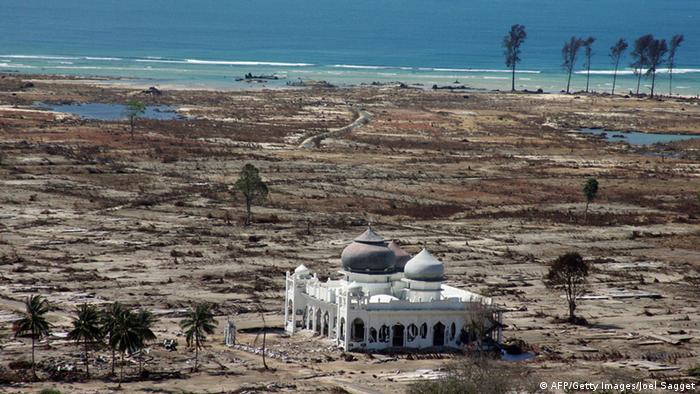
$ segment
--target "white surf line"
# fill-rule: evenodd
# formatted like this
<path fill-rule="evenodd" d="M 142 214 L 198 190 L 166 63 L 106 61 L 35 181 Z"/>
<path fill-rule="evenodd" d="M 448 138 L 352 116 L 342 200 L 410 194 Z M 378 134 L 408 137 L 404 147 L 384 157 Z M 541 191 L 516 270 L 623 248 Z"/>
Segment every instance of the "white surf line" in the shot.
<path fill-rule="evenodd" d="M 370 119 L 370 114 L 364 110 L 358 110 L 359 117 L 350 124 L 341 128 L 328 130 L 330 131 L 323 132 L 307 138 L 299 145 L 300 148 L 307 149 L 311 149 L 319 145 L 323 139 L 340 135 L 351 131 L 368 123 Z"/>

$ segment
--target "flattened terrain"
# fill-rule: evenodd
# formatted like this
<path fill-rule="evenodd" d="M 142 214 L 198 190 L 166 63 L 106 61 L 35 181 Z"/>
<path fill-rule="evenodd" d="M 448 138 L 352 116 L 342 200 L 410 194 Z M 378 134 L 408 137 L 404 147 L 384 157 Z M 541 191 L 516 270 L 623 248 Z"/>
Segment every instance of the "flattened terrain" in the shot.
<path fill-rule="evenodd" d="M 457 94 L 390 88 L 322 89 L 243 92 L 166 91 L 160 97 L 122 89 L 36 80 L 35 87 L 22 89 L 21 78 L 9 75 L 0 80 L 0 346 L 3 366 L 27 352 L 29 343 L 12 339 L 9 324 L 25 296 L 39 291 L 56 305 L 50 316 L 57 332 L 67 331 L 75 304 L 117 301 L 152 308 L 161 317 L 157 335 L 181 342 L 176 353 L 154 347 L 153 371 L 182 371 L 188 379 L 126 383 L 128 390 L 175 392 L 252 388 L 293 392 L 339 387 L 370 392 L 403 391 L 383 373 L 440 367 L 442 359 L 377 360 L 361 355 L 348 362 L 327 341 L 299 336 L 290 339 L 273 330 L 268 334 L 276 375 L 260 371 L 259 355 L 221 345 L 223 324 L 229 316 L 251 332 L 241 334 L 242 343 L 251 345 L 262 322 L 256 312 L 260 298 L 269 325 L 280 325 L 285 272 L 302 263 L 326 278 L 337 273 L 341 249 L 370 222 L 387 238 L 396 238 L 413 254 L 425 245 L 446 263 L 448 283 L 492 296 L 508 309 L 506 338 L 525 340 L 539 355 L 527 364 L 538 374 L 553 377 L 567 369 L 573 378 L 622 371 L 631 375 L 683 377 L 700 352 L 700 248 L 700 201 L 700 139 L 661 147 L 637 148 L 601 141 L 572 131 L 580 127 L 700 134 L 700 106 L 693 100 L 658 101 L 590 96 L 532 95 L 496 93 Z M 133 140 L 125 123 L 86 121 L 28 108 L 35 101 L 124 102 L 133 96 L 152 104 L 172 104 L 191 117 L 180 121 L 139 121 Z M 564 299 L 546 289 L 541 281 L 549 261 L 572 249 L 594 262 L 588 299 L 580 302 L 580 314 L 592 324 L 584 328 L 554 322 L 565 313 Z M 195 301 L 215 302 L 220 325 L 203 357 L 204 372 L 188 374 L 189 355 L 176 323 L 183 309 Z M 250 162 L 259 168 L 271 190 L 269 201 L 254 209 L 256 224 L 242 227 L 243 203 L 232 187 L 243 164 Z M 323 139 L 317 148 L 298 147 L 306 138 L 351 124 L 361 109 L 370 114 L 369 124 Z M 77 348 L 56 338 L 49 349 L 39 347 L 39 359 L 76 363 Z M 588 177 L 597 177 L 602 188 L 584 223 L 582 185 Z M 72 393 L 115 385 L 98 380 L 72 384 Z M 109 369 L 109 362 L 92 368 L 104 375 Z M 661 364 L 679 369 L 652 371 Z"/>

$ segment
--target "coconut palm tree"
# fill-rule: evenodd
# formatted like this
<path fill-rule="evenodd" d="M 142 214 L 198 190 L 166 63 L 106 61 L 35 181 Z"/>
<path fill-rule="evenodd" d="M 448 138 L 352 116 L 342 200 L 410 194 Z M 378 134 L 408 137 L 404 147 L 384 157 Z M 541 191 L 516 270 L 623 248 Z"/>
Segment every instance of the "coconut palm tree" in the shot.
<path fill-rule="evenodd" d="M 676 64 L 675 59 L 677 51 L 679 47 L 684 40 L 684 34 L 677 34 L 679 35 L 674 35 L 670 41 L 669 48 L 668 62 L 669 82 L 669 96 L 673 95 L 672 94 L 673 68 L 674 69 Z"/>
<path fill-rule="evenodd" d="M 124 313 L 125 309 L 123 305 L 119 302 L 115 302 L 101 312 L 101 322 L 103 335 L 107 336 L 107 342 L 112 354 L 111 375 L 115 375 L 116 355 L 116 349 L 112 344 L 112 339 L 116 325 L 120 315 Z"/>
<path fill-rule="evenodd" d="M 590 92 L 589 91 L 590 72 L 591 68 L 592 50 L 592 44 L 595 42 L 595 38 L 591 36 L 583 40 L 582 47 L 583 45 L 585 56 L 585 66 L 587 71 L 586 82 L 586 93 Z"/>
<path fill-rule="evenodd" d="M 653 99 L 655 90 L 655 83 L 657 70 L 659 66 L 666 61 L 664 57 L 668 51 L 668 46 L 665 39 L 654 39 L 650 44 L 647 50 L 648 58 L 648 64 L 649 68 L 646 75 L 651 75 L 652 79 L 651 88 L 651 93 L 650 95 Z"/>
<path fill-rule="evenodd" d="M 84 352 L 87 378 L 89 379 L 90 375 L 89 370 L 89 346 L 101 340 L 102 336 L 102 328 L 100 324 L 100 316 L 97 308 L 93 305 L 83 304 L 76 308 L 77 316 L 73 321 L 73 328 L 68 334 L 68 339 L 75 341 L 76 345 L 80 346 L 81 342 L 84 346 Z"/>
<path fill-rule="evenodd" d="M 639 95 L 641 78 L 644 68 L 648 66 L 648 47 L 654 39 L 653 35 L 647 34 L 635 39 L 634 46 L 631 55 L 634 61 L 631 65 L 634 69 L 634 71 L 637 76 L 637 85 L 636 94 Z"/>
<path fill-rule="evenodd" d="M 139 335 L 139 350 L 141 350 L 141 354 L 139 358 L 139 375 L 141 375 L 143 371 L 143 363 L 144 359 L 143 352 L 146 343 L 156 340 L 156 336 L 152 329 L 153 326 L 157 320 L 151 311 L 141 308 L 135 313 L 135 318 Z"/>
<path fill-rule="evenodd" d="M 624 38 L 620 38 L 610 49 L 610 53 L 609 55 L 614 65 L 613 81 L 611 95 L 615 95 L 615 89 L 618 70 L 620 61 L 624 52 L 628 47 L 628 43 Z"/>
<path fill-rule="evenodd" d="M 195 362 L 193 371 L 197 371 L 198 365 L 198 350 L 202 348 L 207 335 L 213 334 L 217 323 L 214 317 L 211 304 L 207 303 L 200 303 L 194 305 L 187 313 L 185 318 L 180 322 L 180 326 L 185 331 L 187 346 L 190 347 L 194 346 L 195 350 Z"/>
<path fill-rule="evenodd" d="M 32 374 L 36 379 L 35 360 L 35 342 L 45 337 L 49 336 L 51 325 L 46 319 L 45 315 L 48 313 L 50 305 L 46 299 L 40 295 L 34 295 L 27 298 L 25 302 L 25 311 L 21 319 L 14 322 L 13 326 L 13 330 L 15 334 L 15 338 L 21 336 L 30 336 L 32 342 L 31 355 Z"/>
<path fill-rule="evenodd" d="M 567 79 L 566 92 L 568 95 L 570 91 L 571 79 L 576 63 L 578 52 L 584 44 L 586 40 L 572 36 L 569 40 L 565 42 L 562 51 L 563 61 L 562 65 L 563 69 L 567 72 L 568 77 Z"/>
<path fill-rule="evenodd" d="M 130 310 L 123 310 L 116 318 L 112 333 L 109 339 L 109 344 L 111 348 L 116 349 L 120 354 L 121 362 L 120 369 L 119 386 L 120 388 L 123 380 L 124 366 L 124 359 L 127 352 L 132 353 L 139 349 L 143 346 L 142 337 L 142 330 L 140 326 L 135 313 Z"/>

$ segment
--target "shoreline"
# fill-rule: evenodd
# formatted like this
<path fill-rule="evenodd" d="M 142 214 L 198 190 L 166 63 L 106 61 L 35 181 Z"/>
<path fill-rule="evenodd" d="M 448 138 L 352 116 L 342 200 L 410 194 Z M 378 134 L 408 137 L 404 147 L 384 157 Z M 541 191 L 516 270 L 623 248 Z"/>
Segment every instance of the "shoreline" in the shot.
<path fill-rule="evenodd" d="M 314 88 L 341 89 L 381 88 L 399 88 L 424 91 L 443 91 L 457 94 L 462 93 L 532 94 L 566 96 L 572 97 L 581 96 L 639 99 L 675 99 L 700 103 L 700 96 L 676 94 L 670 96 L 657 92 L 653 98 L 648 94 L 642 92 L 638 95 L 626 93 L 616 93 L 614 96 L 607 92 L 597 92 L 573 91 L 567 94 L 560 90 L 541 90 L 517 89 L 513 92 L 508 90 L 471 87 L 463 84 L 426 86 L 399 80 L 383 82 L 379 81 L 365 82 L 358 84 L 333 84 L 323 80 L 308 80 L 298 85 L 274 85 L 252 82 L 247 85 L 239 84 L 235 86 L 226 87 L 222 85 L 162 82 L 156 79 L 135 78 L 115 76 L 81 76 L 66 74 L 38 74 L 0 71 L 0 77 L 17 77 L 27 82 L 38 83 L 58 83 L 82 85 L 87 85 L 95 87 L 137 90 L 144 90 L 154 87 L 160 90 L 183 91 L 196 92 L 194 91 L 224 93 L 231 92 L 300 90 Z"/>

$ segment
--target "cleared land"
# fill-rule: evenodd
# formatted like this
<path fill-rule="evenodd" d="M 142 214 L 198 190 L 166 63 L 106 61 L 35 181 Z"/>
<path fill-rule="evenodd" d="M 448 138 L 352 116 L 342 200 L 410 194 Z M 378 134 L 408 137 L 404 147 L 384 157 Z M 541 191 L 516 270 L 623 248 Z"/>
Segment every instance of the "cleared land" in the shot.
<path fill-rule="evenodd" d="M 238 92 L 165 91 L 159 96 L 140 91 L 53 80 L 7 75 L 0 79 L 0 362 L 3 379 L 22 379 L 27 373 L 10 368 L 10 362 L 28 358 L 29 340 L 14 340 L 9 325 L 26 296 L 40 292 L 55 305 L 49 317 L 57 334 L 67 331 L 75 306 L 85 301 L 100 303 L 116 301 L 151 308 L 159 315 L 158 339 L 178 339 L 179 348 L 171 353 L 154 343 L 147 370 L 168 374 L 161 380 L 132 378 L 137 364 L 127 368 L 126 392 L 237 392 L 242 391 L 319 392 L 341 387 L 351 392 L 402 392 L 417 369 L 437 369 L 456 355 L 376 357 L 355 354 L 351 362 L 328 342 L 302 334 L 291 339 L 272 327 L 267 335 L 273 373 L 261 370 L 260 356 L 242 348 L 230 349 L 222 345 L 223 324 L 229 316 L 241 327 L 240 342 L 252 346 L 261 327 L 255 299 L 261 299 L 269 326 L 281 326 L 284 273 L 302 263 L 324 276 L 336 275 L 341 249 L 371 221 L 382 236 L 398 239 L 413 254 L 424 244 L 446 263 L 448 283 L 490 295 L 512 311 L 505 314 L 506 339 L 519 339 L 530 345 L 538 357 L 525 363 L 529 373 L 546 378 L 611 380 L 618 376 L 685 380 L 700 351 L 700 139 L 644 148 L 608 143 L 573 131 L 580 127 L 700 134 L 699 101 L 526 94 L 433 92 L 386 87 Z M 140 120 L 133 140 L 125 122 L 87 121 L 29 108 L 36 101 L 125 102 L 131 98 L 178 107 L 189 119 L 174 121 Z M 544 287 L 542 279 L 549 261 L 572 249 L 594 262 L 588 300 L 581 301 L 579 313 L 589 321 L 588 327 L 556 323 L 566 312 L 564 299 Z M 203 355 L 203 372 L 190 374 L 191 357 L 177 324 L 182 311 L 195 301 L 215 302 L 220 324 Z M 256 164 L 270 187 L 270 200 L 254 209 L 255 225 L 243 227 L 244 205 L 231 187 L 244 163 Z M 92 381 L 24 383 L 1 382 L 9 392 L 56 386 L 68 392 L 94 392 L 117 386 L 111 379 L 101 377 Z M 38 357 L 43 366 L 79 364 L 79 349 L 58 336 L 38 347 Z M 582 184 L 591 175 L 600 181 L 601 191 L 584 224 Z M 103 377 L 109 370 L 109 351 L 97 352 L 102 361 L 90 369 Z M 366 112 L 369 122 L 342 132 L 322 133 L 348 126 Z M 325 136 L 315 147 L 303 148 L 299 144 L 316 134 Z"/>

